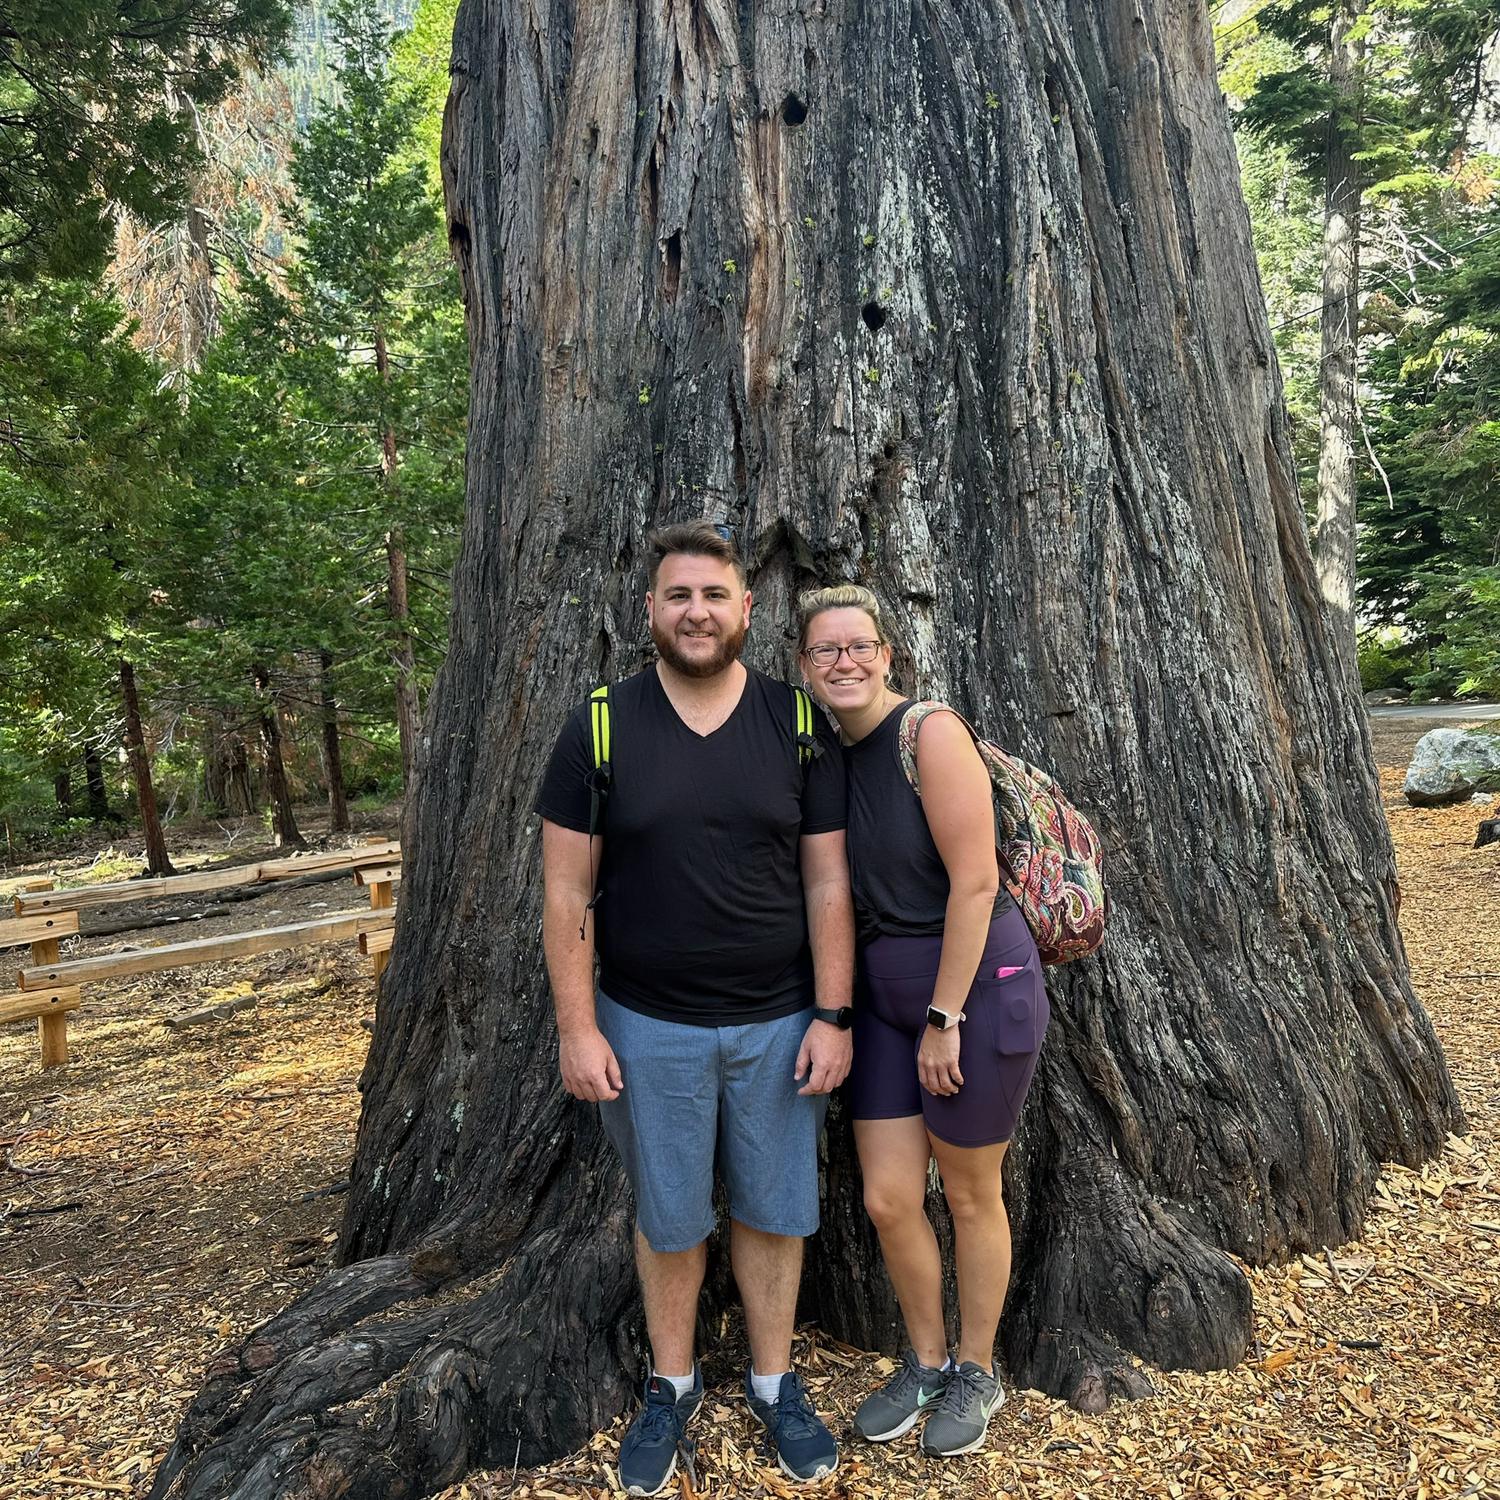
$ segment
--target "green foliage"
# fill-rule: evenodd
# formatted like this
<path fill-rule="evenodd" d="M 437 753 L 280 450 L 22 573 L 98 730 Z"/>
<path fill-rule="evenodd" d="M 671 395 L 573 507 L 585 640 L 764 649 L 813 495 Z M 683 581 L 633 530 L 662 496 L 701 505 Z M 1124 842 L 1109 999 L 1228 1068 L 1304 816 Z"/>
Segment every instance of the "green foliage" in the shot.
<path fill-rule="evenodd" d="M 1410 681 L 1430 694 L 1485 694 L 1500 691 L 1500 614 L 1495 581 L 1500 545 L 1500 314 L 1493 296 L 1500 283 L 1500 207 L 1481 198 L 1477 203 L 1456 199 L 1428 221 L 1420 260 L 1399 292 L 1386 291 L 1388 334 L 1373 345 L 1366 374 L 1376 400 L 1369 425 L 1386 476 L 1368 475 L 1361 492 L 1360 581 L 1362 610 L 1371 620 L 1402 624 L 1427 652 L 1426 670 Z"/>
<path fill-rule="evenodd" d="M 421 140 L 437 138 L 429 102 L 390 67 L 390 27 L 374 2 L 337 4 L 320 35 L 337 61 L 322 104 L 314 108 L 287 176 L 297 196 L 274 212 L 292 231 L 283 243 L 245 232 L 236 275 L 220 277 L 220 332 L 203 349 L 198 370 L 173 375 L 135 348 L 118 306 L 89 282 L 40 277 L 12 289 L 0 328 L 0 562 L 10 586 L 0 600 L 0 811 L 13 828 L 62 828 L 51 774 L 71 768 L 77 806 L 83 801 L 79 764 L 86 741 L 100 748 L 113 802 L 120 802 L 118 659 L 134 662 L 148 716 L 164 810 L 199 806 L 203 743 L 209 734 L 254 736 L 259 709 L 250 667 L 266 666 L 283 719 L 294 789 L 314 790 L 325 651 L 342 720 L 346 783 L 386 801 L 399 790 L 400 767 L 391 691 L 393 630 L 386 605 L 386 535 L 404 536 L 420 691 L 441 658 L 461 496 L 467 370 L 461 310 Z"/>
<path fill-rule="evenodd" d="M 459 0 L 419 0 L 410 28 L 396 42 L 392 53 L 394 73 L 408 85 L 418 106 L 412 147 L 425 170 L 429 193 L 436 203 L 442 200 L 440 157 L 442 119 L 448 93 L 453 31 Z"/>
<path fill-rule="evenodd" d="M 0 157 L 5 163 L 5 192 L 0 197 L 0 280 L 94 275 L 107 257 L 117 207 L 153 223 L 171 215 L 181 202 L 184 177 L 198 157 L 193 112 L 222 100 L 247 56 L 264 62 L 277 50 L 289 22 L 288 0 L 75 0 L 17 0 L 7 6 L 0 32 Z"/>
<path fill-rule="evenodd" d="M 1306 0 L 1273 0 L 1219 31 L 1220 77 L 1235 107 L 1244 183 L 1285 384 L 1304 495 L 1316 494 L 1321 205 L 1327 145 L 1337 138 L 1351 150 L 1361 176 L 1361 411 L 1369 453 L 1359 493 L 1359 609 L 1366 626 L 1399 628 L 1397 636 L 1365 634 L 1360 656 L 1368 687 L 1394 679 L 1426 695 L 1496 691 L 1496 622 L 1488 574 L 1500 559 L 1500 506 L 1491 498 L 1500 453 L 1500 360 L 1491 345 L 1500 317 L 1500 222 L 1488 163 L 1470 153 L 1466 145 L 1487 44 L 1500 25 L 1500 6 L 1493 0 L 1369 0 L 1346 8 L 1358 46 L 1350 90 L 1341 96 L 1331 85 L 1329 60 L 1334 8 Z"/>
<path fill-rule="evenodd" d="M 1384 627 L 1367 630 L 1358 639 L 1358 665 L 1362 687 L 1367 692 L 1385 689 L 1408 689 L 1430 666 L 1428 654 L 1421 646 L 1407 640 L 1399 628 Z"/>
<path fill-rule="evenodd" d="M 1370 201 L 1393 198 L 1409 201 L 1442 190 L 1450 155 L 1462 146 L 1474 105 L 1479 63 L 1487 43 L 1500 27 L 1500 6 L 1493 0 L 1361 0 L 1336 7 L 1323 0 L 1271 0 L 1255 8 L 1251 31 L 1237 23 L 1223 31 L 1239 33 L 1233 51 L 1250 54 L 1234 76 L 1241 128 L 1282 145 L 1309 174 L 1321 174 L 1331 142 L 1338 140 L 1361 163 L 1362 189 Z M 1327 62 L 1333 16 L 1339 8 L 1352 20 L 1346 39 L 1359 47 L 1350 89 L 1343 93 L 1332 84 Z"/>

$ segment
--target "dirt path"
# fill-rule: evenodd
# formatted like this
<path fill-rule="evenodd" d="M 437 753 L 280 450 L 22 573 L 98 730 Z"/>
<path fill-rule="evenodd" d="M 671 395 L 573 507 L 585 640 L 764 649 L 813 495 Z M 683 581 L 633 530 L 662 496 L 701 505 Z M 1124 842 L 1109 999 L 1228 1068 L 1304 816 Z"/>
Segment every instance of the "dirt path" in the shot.
<path fill-rule="evenodd" d="M 72 1028 L 74 1062 L 44 1076 L 29 1026 L 0 1029 L 0 1496 L 57 1499 L 95 1493 L 141 1496 L 209 1362 L 327 1269 L 342 1198 L 317 1194 L 342 1180 L 352 1148 L 372 983 L 356 953 L 330 948 L 97 986 Z M 1015 1392 L 994 1423 L 986 1452 L 941 1466 L 921 1459 L 910 1437 L 882 1450 L 845 1443 L 845 1461 L 826 1493 L 872 1500 L 932 1500 L 1005 1493 L 1049 1499 L 1066 1496 L 1471 1496 L 1500 1493 L 1500 1399 L 1494 1366 L 1500 1343 L 1500 888 L 1500 847 L 1473 852 L 1473 808 L 1411 810 L 1398 795 L 1405 745 L 1381 734 L 1386 801 L 1406 889 L 1402 924 L 1418 990 L 1435 1019 L 1470 1119 L 1470 1133 L 1420 1173 L 1388 1169 L 1360 1243 L 1254 1273 L 1259 1357 L 1234 1371 L 1158 1376 L 1162 1396 L 1087 1419 L 1035 1393 Z M 700 1426 L 699 1487 L 724 1499 L 793 1493 L 756 1456 L 730 1354 L 710 1365 L 709 1421 Z M 471 1478 L 444 1498 L 579 1496 L 603 1490 L 620 1427 L 552 1470 Z M 807 1333 L 798 1354 L 842 1437 L 855 1403 L 883 1369 L 874 1358 Z M 213 997 L 249 991 L 259 1004 L 225 1022 L 174 1034 L 160 1020 Z M 298 894 L 299 905 L 358 906 L 357 893 L 317 887 Z M 230 929 L 293 917 L 281 894 Z"/>

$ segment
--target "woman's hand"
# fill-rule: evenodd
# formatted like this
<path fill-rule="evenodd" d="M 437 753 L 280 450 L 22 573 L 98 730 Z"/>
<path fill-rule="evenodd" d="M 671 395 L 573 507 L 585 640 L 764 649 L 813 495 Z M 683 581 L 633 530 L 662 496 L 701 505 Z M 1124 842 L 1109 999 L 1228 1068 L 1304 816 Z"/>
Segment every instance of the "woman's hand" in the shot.
<path fill-rule="evenodd" d="M 940 1030 L 929 1025 L 925 1028 L 917 1058 L 919 1077 L 923 1089 L 936 1096 L 949 1096 L 957 1093 L 964 1081 L 959 1067 L 961 1025 Z"/>

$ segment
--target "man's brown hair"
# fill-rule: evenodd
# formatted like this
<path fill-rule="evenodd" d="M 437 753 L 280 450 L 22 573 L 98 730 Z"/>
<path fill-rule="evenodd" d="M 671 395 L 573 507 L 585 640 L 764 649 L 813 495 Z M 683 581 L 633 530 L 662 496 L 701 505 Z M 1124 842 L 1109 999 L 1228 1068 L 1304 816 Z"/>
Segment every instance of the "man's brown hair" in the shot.
<path fill-rule="evenodd" d="M 647 535 L 647 550 L 649 587 L 654 591 L 661 563 L 669 556 L 680 554 L 715 558 L 733 568 L 743 589 L 748 586 L 746 569 L 730 530 L 703 519 L 657 528 Z"/>

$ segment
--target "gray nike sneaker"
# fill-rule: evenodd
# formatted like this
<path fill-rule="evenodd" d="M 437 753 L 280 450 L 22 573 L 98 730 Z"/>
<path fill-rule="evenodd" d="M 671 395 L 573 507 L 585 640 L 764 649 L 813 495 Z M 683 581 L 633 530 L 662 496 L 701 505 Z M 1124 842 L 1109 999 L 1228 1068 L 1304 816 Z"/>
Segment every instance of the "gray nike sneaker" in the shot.
<path fill-rule="evenodd" d="M 1004 1400 L 1004 1391 L 996 1375 L 986 1371 L 976 1363 L 965 1361 L 950 1377 L 945 1391 L 929 1417 L 921 1437 L 921 1451 L 931 1456 L 948 1457 L 975 1451 L 983 1445 L 988 1421 Z"/>
<path fill-rule="evenodd" d="M 857 1434 L 871 1442 L 890 1441 L 908 1432 L 918 1421 L 927 1407 L 935 1405 L 946 1389 L 950 1379 L 950 1372 L 921 1364 L 913 1350 L 908 1349 L 903 1356 L 901 1364 L 885 1386 L 862 1401 L 852 1421 Z"/>

